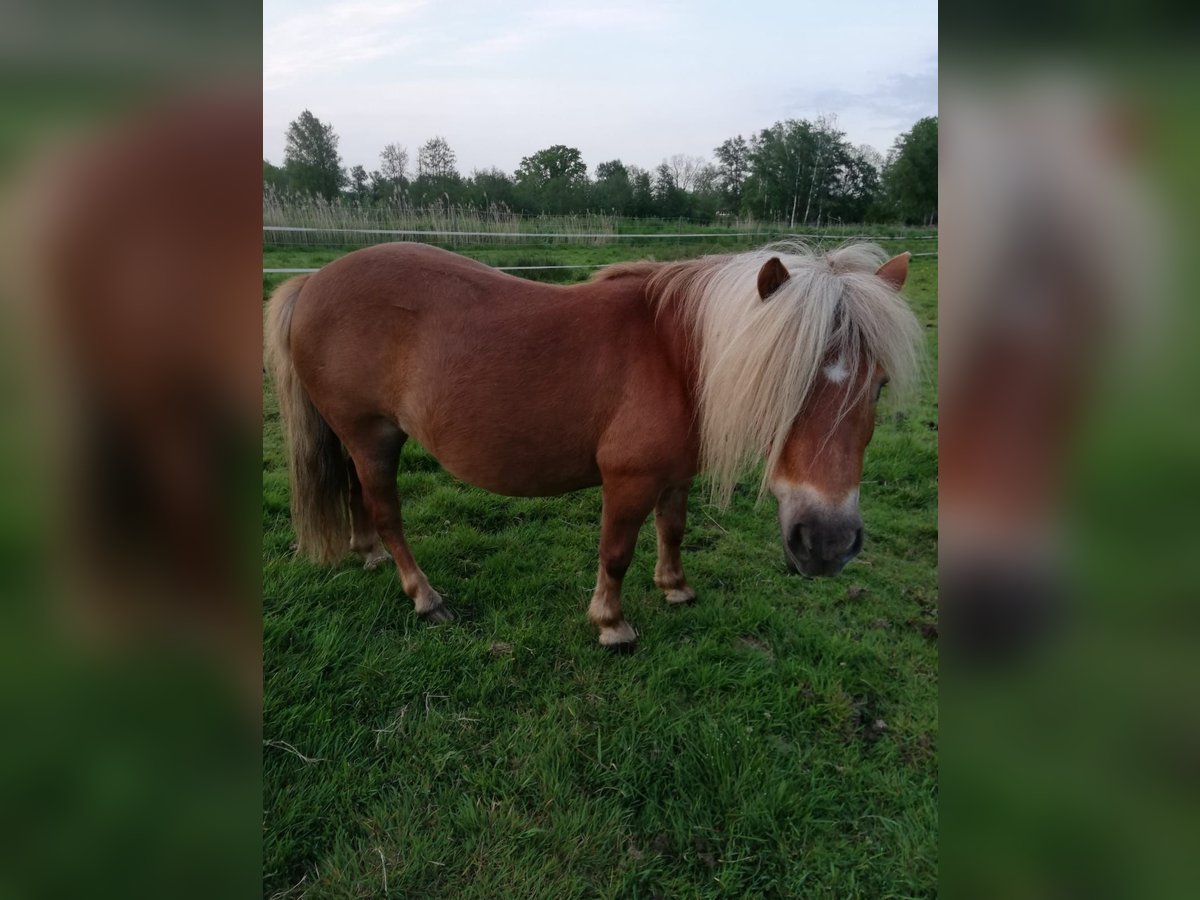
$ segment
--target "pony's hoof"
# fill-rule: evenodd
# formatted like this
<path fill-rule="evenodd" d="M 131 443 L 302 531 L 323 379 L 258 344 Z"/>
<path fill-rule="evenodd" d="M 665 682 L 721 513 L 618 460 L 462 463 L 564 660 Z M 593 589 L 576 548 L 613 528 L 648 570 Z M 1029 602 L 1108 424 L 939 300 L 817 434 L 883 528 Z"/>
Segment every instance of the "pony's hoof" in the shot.
<path fill-rule="evenodd" d="M 364 555 L 363 570 L 370 571 L 376 569 L 383 563 L 391 561 L 391 556 L 385 551 L 377 551 Z"/>
<path fill-rule="evenodd" d="M 417 614 L 423 621 L 433 624 L 439 624 L 453 621 L 455 617 L 448 607 L 444 603 L 427 611 Z"/>
<path fill-rule="evenodd" d="M 674 606 L 690 605 L 696 603 L 696 593 L 690 586 L 677 589 L 670 589 L 665 592 L 665 598 L 668 604 Z"/>
<path fill-rule="evenodd" d="M 622 621 L 616 626 L 600 628 L 599 641 L 601 646 L 613 653 L 622 654 L 630 654 L 637 648 L 637 634 L 627 622 Z"/>

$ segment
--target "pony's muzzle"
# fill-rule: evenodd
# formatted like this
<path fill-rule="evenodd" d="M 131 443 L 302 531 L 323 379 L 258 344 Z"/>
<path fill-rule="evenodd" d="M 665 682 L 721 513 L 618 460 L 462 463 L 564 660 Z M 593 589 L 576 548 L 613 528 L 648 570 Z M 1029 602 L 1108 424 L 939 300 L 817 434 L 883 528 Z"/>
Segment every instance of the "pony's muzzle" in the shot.
<path fill-rule="evenodd" d="M 783 535 L 788 566 L 791 572 L 813 577 L 837 575 L 863 548 L 864 533 L 861 519 L 857 514 L 843 515 L 832 516 L 807 516 L 785 526 Z"/>

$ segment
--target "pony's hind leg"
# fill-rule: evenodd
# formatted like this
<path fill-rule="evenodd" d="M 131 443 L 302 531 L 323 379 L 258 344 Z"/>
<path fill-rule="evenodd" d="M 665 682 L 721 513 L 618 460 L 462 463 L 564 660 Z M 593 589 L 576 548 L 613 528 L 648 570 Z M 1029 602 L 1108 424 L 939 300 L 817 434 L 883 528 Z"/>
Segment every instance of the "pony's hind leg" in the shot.
<path fill-rule="evenodd" d="M 630 651 L 636 646 L 637 634 L 624 618 L 620 598 L 622 583 L 631 561 L 639 530 L 653 506 L 660 486 L 646 478 L 621 478 L 605 481 L 603 491 L 603 506 L 600 543 L 600 559 L 597 583 L 588 611 L 588 619 L 599 629 L 599 644 L 615 651 Z"/>
<path fill-rule="evenodd" d="M 682 565 L 680 549 L 686 526 L 687 502 L 690 483 L 667 488 L 659 495 L 655 508 L 655 519 L 657 535 L 657 560 L 654 577 L 656 585 L 664 591 L 667 602 L 676 605 L 694 602 L 696 595 L 694 590 L 687 582 Z"/>
<path fill-rule="evenodd" d="M 427 621 L 440 622 L 452 620 L 453 616 L 416 562 L 405 537 L 396 480 L 400 451 L 408 436 L 390 423 L 378 423 L 348 445 L 361 483 L 363 501 L 379 535 L 395 562 L 405 593 L 412 599 L 416 613 Z"/>
<path fill-rule="evenodd" d="M 364 504 L 362 486 L 353 459 L 347 459 L 347 466 L 350 489 L 349 494 L 349 505 L 351 528 L 351 550 L 363 559 L 364 569 L 372 570 L 391 558 Z"/>

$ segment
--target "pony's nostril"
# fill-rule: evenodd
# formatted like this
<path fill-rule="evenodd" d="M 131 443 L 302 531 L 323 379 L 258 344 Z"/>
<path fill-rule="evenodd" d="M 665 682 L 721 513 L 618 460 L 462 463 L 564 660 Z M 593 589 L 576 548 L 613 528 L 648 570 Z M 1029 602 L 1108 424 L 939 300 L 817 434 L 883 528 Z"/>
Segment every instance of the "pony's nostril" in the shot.
<path fill-rule="evenodd" d="M 812 528 L 801 522 L 796 522 L 787 530 L 785 540 L 788 552 L 798 559 L 807 559 L 813 556 L 814 550 L 814 540 Z"/>
<path fill-rule="evenodd" d="M 794 523 L 787 532 L 786 542 L 791 551 L 794 553 L 801 551 L 804 547 L 803 528 L 800 523 Z"/>
<path fill-rule="evenodd" d="M 846 528 L 839 529 L 831 533 L 823 545 L 824 559 L 830 562 L 846 562 L 855 556 L 861 549 L 863 541 L 863 530 L 860 526 L 852 529 Z"/>
<path fill-rule="evenodd" d="M 813 529 L 802 523 L 796 526 L 800 546 L 808 553 L 812 553 L 814 544 Z"/>

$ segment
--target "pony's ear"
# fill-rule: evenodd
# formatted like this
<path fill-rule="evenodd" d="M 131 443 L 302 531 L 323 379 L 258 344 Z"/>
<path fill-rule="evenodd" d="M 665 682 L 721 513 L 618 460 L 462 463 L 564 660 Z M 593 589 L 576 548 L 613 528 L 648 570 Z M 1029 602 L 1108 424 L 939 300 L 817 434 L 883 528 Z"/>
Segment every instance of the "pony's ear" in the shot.
<path fill-rule="evenodd" d="M 788 271 L 778 257 L 771 257 L 760 270 L 757 280 L 757 288 L 761 299 L 765 301 L 789 278 Z"/>
<path fill-rule="evenodd" d="M 876 276 L 897 291 L 902 289 L 906 281 L 911 253 L 905 252 L 892 258 L 883 264 L 876 272 Z"/>

